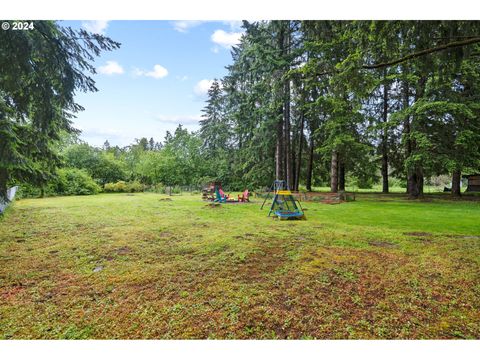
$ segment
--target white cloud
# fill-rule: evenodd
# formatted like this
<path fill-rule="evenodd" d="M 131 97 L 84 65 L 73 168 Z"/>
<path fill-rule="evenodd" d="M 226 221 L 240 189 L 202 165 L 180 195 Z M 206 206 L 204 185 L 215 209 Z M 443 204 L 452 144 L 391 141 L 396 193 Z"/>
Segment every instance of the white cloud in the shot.
<path fill-rule="evenodd" d="M 146 76 L 152 77 L 156 79 L 162 78 L 168 75 L 168 70 L 162 66 L 158 64 L 157 63 L 154 67 L 153 71 L 149 72 L 146 73 Z"/>
<path fill-rule="evenodd" d="M 195 85 L 194 90 L 193 88 L 195 94 L 200 97 L 203 97 L 207 95 L 208 91 L 211 87 L 213 83 L 213 80 L 206 79 L 202 79 Z"/>
<path fill-rule="evenodd" d="M 92 21 L 86 21 L 82 22 L 82 27 L 86 30 L 90 32 L 91 32 L 104 35 L 105 31 L 108 26 L 108 21 L 104 20 L 96 20 Z"/>
<path fill-rule="evenodd" d="M 211 22 L 213 21 L 193 20 L 181 20 L 177 21 L 173 21 L 172 23 L 175 30 L 184 33 L 188 32 L 192 28 L 196 27 L 204 23 Z M 230 31 L 235 32 L 239 32 L 242 28 L 242 24 L 243 24 L 241 20 L 226 20 L 221 22 L 223 25 L 227 25 L 230 29 Z"/>
<path fill-rule="evenodd" d="M 189 29 L 197 26 L 205 22 L 205 21 L 184 20 L 183 20 L 179 21 L 174 21 L 173 24 L 175 30 L 180 32 L 184 33 L 188 32 Z"/>
<path fill-rule="evenodd" d="M 228 21 L 223 21 L 223 23 L 229 26 L 231 31 L 240 31 L 242 28 L 243 22 L 240 20 L 226 20 Z"/>
<path fill-rule="evenodd" d="M 168 74 L 168 70 L 164 67 L 158 64 L 154 64 L 153 71 L 147 71 L 136 68 L 133 71 L 134 76 L 142 76 L 151 77 L 156 79 L 160 79 L 167 76 Z"/>
<path fill-rule="evenodd" d="M 201 115 L 158 115 L 154 117 L 158 121 L 163 123 L 174 124 L 191 125 L 197 125 L 202 118 Z"/>
<path fill-rule="evenodd" d="M 229 48 L 239 43 L 241 37 L 243 33 L 241 32 L 227 32 L 223 30 L 217 30 L 211 35 L 211 40 L 215 43 L 226 48 Z"/>
<path fill-rule="evenodd" d="M 123 74 L 124 70 L 120 64 L 117 63 L 119 62 L 113 61 L 108 61 L 107 60 L 106 65 L 98 67 L 98 72 L 102 74 L 110 75 L 117 74 Z"/>
<path fill-rule="evenodd" d="M 80 137 L 91 145 L 102 146 L 105 140 L 109 141 L 111 145 L 117 145 L 124 146 L 132 143 L 135 136 L 142 137 L 138 134 L 135 134 L 131 131 L 127 132 L 112 128 L 106 127 L 103 128 L 93 127 L 82 128 L 81 126 L 77 126 L 81 131 Z"/>
<path fill-rule="evenodd" d="M 177 80 L 181 81 L 182 82 L 187 80 L 190 78 L 186 75 L 182 75 L 184 76 L 176 76 Z"/>
<path fill-rule="evenodd" d="M 120 130 L 111 128 L 97 128 L 99 127 L 86 128 L 86 129 L 80 126 L 81 127 L 77 127 L 82 131 L 82 135 L 91 136 L 108 137 L 117 137 L 122 135 L 122 133 Z"/>

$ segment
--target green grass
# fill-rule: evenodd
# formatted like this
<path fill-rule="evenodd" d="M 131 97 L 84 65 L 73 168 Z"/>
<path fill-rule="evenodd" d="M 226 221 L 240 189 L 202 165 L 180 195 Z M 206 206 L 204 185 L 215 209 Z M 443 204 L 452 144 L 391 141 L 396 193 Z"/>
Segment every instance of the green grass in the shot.
<path fill-rule="evenodd" d="M 124 338 L 290 338 L 301 339 L 324 338 L 480 338 L 480 203 L 473 201 L 450 201 L 428 197 L 425 201 L 406 201 L 403 196 L 358 195 L 357 201 L 335 205 L 305 203 L 307 221 L 279 221 L 266 217 L 268 209 L 260 210 L 260 199 L 248 204 L 229 204 L 214 208 L 207 207 L 198 195 L 173 196 L 171 201 L 163 200 L 167 196 L 154 194 L 105 194 L 96 196 L 47 198 L 16 201 L 0 223 L 0 337 L 5 339 L 44 338 L 49 339 Z"/>

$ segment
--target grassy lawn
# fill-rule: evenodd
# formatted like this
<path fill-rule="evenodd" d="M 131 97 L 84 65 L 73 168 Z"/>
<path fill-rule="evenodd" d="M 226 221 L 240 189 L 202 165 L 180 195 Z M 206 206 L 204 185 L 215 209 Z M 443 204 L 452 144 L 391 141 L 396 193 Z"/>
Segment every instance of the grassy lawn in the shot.
<path fill-rule="evenodd" d="M 357 201 L 338 205 L 305 203 L 307 221 L 276 221 L 266 216 L 268 209 L 260 210 L 260 199 L 248 204 L 229 204 L 216 208 L 207 207 L 198 194 L 174 196 L 169 201 L 157 194 L 78 196 L 17 201 L 0 222 L 0 338 L 7 338 L 285 338 L 480 338 L 480 203 L 472 201 L 407 201 L 400 197 L 357 196 Z"/>

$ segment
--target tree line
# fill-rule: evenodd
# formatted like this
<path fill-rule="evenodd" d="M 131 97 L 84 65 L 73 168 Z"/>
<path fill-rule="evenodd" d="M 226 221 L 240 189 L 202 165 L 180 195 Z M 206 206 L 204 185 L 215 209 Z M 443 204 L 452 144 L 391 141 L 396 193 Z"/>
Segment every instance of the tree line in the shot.
<path fill-rule="evenodd" d="M 207 156 L 228 163 L 229 173 L 249 183 L 266 184 L 275 179 L 285 179 L 291 188 L 297 190 L 302 183 L 310 191 L 314 183 L 329 183 L 332 192 L 345 190 L 346 180 L 355 181 L 361 186 L 381 178 L 383 192 L 389 193 L 389 177 L 404 178 L 408 194 L 412 197 L 422 196 L 425 179 L 435 175 L 450 174 L 452 178 L 452 194 L 460 195 L 461 174 L 478 172 L 480 167 L 479 66 L 480 23 L 476 21 L 292 21 L 244 22 L 245 33 L 239 45 L 232 49 L 233 63 L 227 67 L 229 74 L 213 83 L 201 125 L 200 133 Z"/>
<path fill-rule="evenodd" d="M 42 192 L 46 189 L 56 193 L 94 193 L 107 184 L 123 181 L 153 188 L 158 185 L 198 185 L 216 179 L 232 190 L 265 188 L 275 179 L 285 179 L 293 190 L 329 184 L 332 192 L 343 191 L 350 183 L 362 188 L 381 181 L 384 193 L 388 192 L 392 178 L 403 180 L 408 193 L 413 198 L 422 196 L 425 180 L 435 175 L 448 174 L 452 180 L 452 193 L 459 196 L 462 174 L 480 172 L 480 66 L 480 23 L 475 21 L 281 21 L 243 22 L 245 32 L 239 44 L 231 49 L 232 63 L 226 67 L 228 75 L 214 81 L 208 93 L 199 131 L 191 132 L 180 126 L 160 143 L 145 137 L 123 148 L 106 143 L 101 149 L 78 141 L 78 132 L 71 123 L 75 114 L 83 109 L 73 98 L 77 91 L 95 91 L 93 59 L 101 53 L 117 49 L 120 44 L 102 35 L 62 27 L 52 21 L 37 21 L 34 30 L 21 32 L 0 31 L 0 197 L 5 197 L 8 186 L 20 183 Z"/>
<path fill-rule="evenodd" d="M 126 146 L 111 146 L 108 140 L 100 147 L 93 146 L 82 140 L 75 134 L 61 134 L 61 140 L 56 144 L 56 149 L 59 159 L 58 169 L 48 179 L 45 183 L 30 185 L 24 182 L 18 194 L 22 197 L 36 197 L 56 195 L 80 195 L 95 194 L 99 192 L 138 192 L 143 191 L 166 192 L 166 187 L 173 188 L 173 192 L 179 192 L 185 188 L 199 190 L 202 184 L 216 180 L 214 167 L 202 155 L 202 143 L 198 134 L 191 132 L 179 125 L 174 132 L 167 132 L 163 142 L 158 142 L 153 139 L 141 138 Z"/>

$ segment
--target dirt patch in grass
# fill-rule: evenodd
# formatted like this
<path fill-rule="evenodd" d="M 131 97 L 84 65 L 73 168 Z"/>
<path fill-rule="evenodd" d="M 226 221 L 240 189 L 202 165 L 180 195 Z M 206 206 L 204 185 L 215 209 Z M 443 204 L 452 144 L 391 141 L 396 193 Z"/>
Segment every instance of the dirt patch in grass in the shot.
<path fill-rule="evenodd" d="M 12 286 L 7 286 L 0 288 L 0 299 L 3 301 L 7 302 L 14 301 L 18 295 L 22 293 L 26 288 L 25 286 L 19 285 L 16 285 Z"/>
<path fill-rule="evenodd" d="M 456 235 L 444 235 L 449 238 L 466 239 L 480 239 L 480 236 L 472 235 L 460 235 L 454 234 Z"/>
<path fill-rule="evenodd" d="M 206 207 L 215 209 L 219 209 L 221 208 L 221 204 L 219 203 L 209 203 L 204 206 Z"/>
<path fill-rule="evenodd" d="M 403 234 L 407 236 L 422 237 L 428 237 L 432 236 L 432 234 L 427 232 L 404 232 Z"/>
<path fill-rule="evenodd" d="M 128 254 L 132 252 L 132 250 L 131 248 L 127 246 L 122 246 L 124 247 L 121 247 L 115 250 L 116 254 L 121 255 L 123 255 Z"/>
<path fill-rule="evenodd" d="M 261 249 L 246 257 L 236 268 L 236 273 L 235 277 L 246 283 L 262 281 L 271 276 L 280 268 L 284 265 L 287 260 L 286 254 L 282 248 L 276 247 L 268 247 L 262 246 Z"/>
<path fill-rule="evenodd" d="M 131 247 L 127 246 L 122 246 L 108 252 L 106 256 L 103 257 L 104 259 L 108 261 L 112 261 L 116 259 L 120 256 L 129 255 L 133 254 L 133 251 Z"/>
<path fill-rule="evenodd" d="M 370 240 L 369 245 L 377 247 L 393 248 L 398 246 L 397 245 L 386 241 L 371 241 Z"/>
<path fill-rule="evenodd" d="M 257 235 L 250 233 L 244 233 L 246 234 L 238 235 L 233 236 L 234 239 L 252 239 L 258 236 L 259 235 Z"/>

